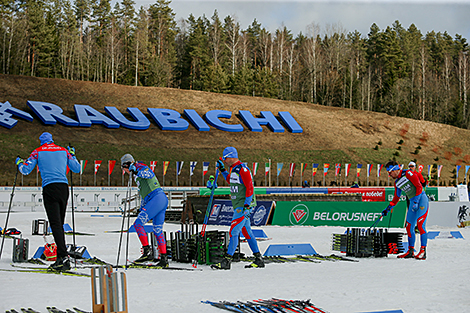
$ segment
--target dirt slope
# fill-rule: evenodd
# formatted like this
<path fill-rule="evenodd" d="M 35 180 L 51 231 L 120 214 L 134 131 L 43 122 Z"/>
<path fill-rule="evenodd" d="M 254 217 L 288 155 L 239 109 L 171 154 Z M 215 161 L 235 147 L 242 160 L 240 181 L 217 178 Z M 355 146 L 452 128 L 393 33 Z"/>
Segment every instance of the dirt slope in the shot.
<path fill-rule="evenodd" d="M 242 161 L 251 162 L 260 162 L 260 170 L 256 178 L 258 184 L 264 183 L 263 165 L 271 158 L 274 183 L 277 162 L 285 162 L 280 182 L 288 181 L 286 168 L 290 162 L 308 163 L 306 175 L 311 178 L 311 163 L 320 163 L 319 173 L 325 163 L 353 163 L 350 175 L 355 174 L 356 163 L 384 163 L 398 152 L 397 160 L 403 164 L 415 159 L 421 164 L 444 164 L 440 182 L 450 184 L 456 164 L 464 165 L 470 164 L 470 131 L 440 124 L 394 117 L 384 114 L 261 98 L 162 88 L 136 87 L 99 83 L 18 76 L 0 75 L 0 102 L 9 101 L 14 107 L 32 113 L 26 104 L 27 100 L 49 102 L 60 106 L 68 117 L 75 118 L 73 104 L 86 104 L 104 113 L 104 106 L 114 106 L 124 113 L 127 107 L 137 107 L 150 119 L 151 125 L 147 131 L 137 131 L 123 128 L 109 129 L 97 124 L 89 128 L 78 127 L 46 126 L 33 114 L 34 122 L 21 121 L 10 130 L 0 126 L 0 159 L 6 170 L 0 177 L 0 185 L 12 184 L 15 171 L 12 163 L 16 155 L 27 156 L 38 144 L 38 137 L 44 130 L 53 133 L 56 143 L 63 145 L 71 143 L 76 147 L 79 159 L 96 160 L 117 160 L 125 152 L 133 153 L 137 159 L 145 161 L 158 160 L 157 175 L 161 176 L 161 161 L 171 161 L 166 181 L 175 184 L 174 161 L 185 161 L 185 168 L 179 179 L 179 186 L 183 183 L 189 184 L 189 161 L 199 161 L 192 184 L 201 182 L 201 161 L 215 161 L 224 147 L 231 145 L 237 147 Z M 242 132 L 234 133 L 220 131 L 213 128 L 208 132 L 199 132 L 192 126 L 182 132 L 162 131 L 147 113 L 147 108 L 169 108 L 182 113 L 184 109 L 195 109 L 201 116 L 211 110 L 227 110 L 232 112 L 232 117 L 227 123 L 242 123 L 246 129 Z M 277 116 L 278 111 L 289 111 L 303 129 L 303 134 L 274 133 L 264 126 L 261 133 L 251 132 L 235 114 L 240 110 L 249 110 L 255 117 L 262 111 L 271 111 Z M 93 184 L 93 167 L 89 165 L 83 177 L 84 183 Z M 97 175 L 99 184 L 107 181 L 106 170 L 102 169 Z M 111 184 L 121 184 L 119 171 L 114 171 Z M 36 178 L 31 175 L 24 178 L 26 184 L 35 184 Z M 327 176 L 327 181 L 335 180 L 334 171 L 330 170 Z M 465 165 L 458 173 L 462 181 L 465 173 Z M 376 167 L 372 172 L 371 182 L 376 180 Z M 366 181 L 364 168 L 361 174 L 361 180 Z M 298 169 L 294 185 L 300 180 Z M 323 179 L 320 172 L 315 180 Z M 383 172 L 380 179 L 387 180 Z"/>

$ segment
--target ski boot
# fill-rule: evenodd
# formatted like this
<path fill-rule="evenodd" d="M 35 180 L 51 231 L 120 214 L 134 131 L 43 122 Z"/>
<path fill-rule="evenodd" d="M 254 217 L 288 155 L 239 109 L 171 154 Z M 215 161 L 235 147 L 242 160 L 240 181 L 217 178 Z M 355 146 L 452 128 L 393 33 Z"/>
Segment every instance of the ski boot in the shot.
<path fill-rule="evenodd" d="M 256 253 L 254 253 L 255 259 L 251 264 L 245 266 L 245 268 L 264 268 L 265 266 L 265 264 L 262 255 L 258 252 Z"/>
<path fill-rule="evenodd" d="M 134 263 L 140 263 L 149 261 L 153 261 L 154 258 L 151 247 L 148 244 L 147 246 L 143 246 L 143 252 L 142 256 L 134 261 Z"/>
<path fill-rule="evenodd" d="M 228 270 L 231 268 L 232 256 L 226 253 L 225 253 L 221 262 L 220 263 L 212 264 L 211 267 L 213 269 L 221 269 Z"/>
<path fill-rule="evenodd" d="M 70 270 L 70 261 L 68 257 L 67 256 L 65 257 L 57 257 L 56 261 L 51 265 L 49 266 L 48 270 L 53 271 L 58 271 L 58 272 L 62 271 L 66 271 Z"/>
<path fill-rule="evenodd" d="M 412 247 L 410 247 L 407 252 L 403 254 L 398 256 L 397 258 L 414 258 L 414 248 Z"/>
<path fill-rule="evenodd" d="M 167 258 L 167 254 L 161 254 L 160 257 L 160 259 L 158 263 L 157 264 L 158 267 L 160 267 L 164 268 L 169 267 L 168 259 Z"/>
<path fill-rule="evenodd" d="M 426 247 L 424 246 L 423 245 L 420 249 L 419 253 L 415 256 L 416 259 L 421 260 L 425 260 L 426 258 Z"/>

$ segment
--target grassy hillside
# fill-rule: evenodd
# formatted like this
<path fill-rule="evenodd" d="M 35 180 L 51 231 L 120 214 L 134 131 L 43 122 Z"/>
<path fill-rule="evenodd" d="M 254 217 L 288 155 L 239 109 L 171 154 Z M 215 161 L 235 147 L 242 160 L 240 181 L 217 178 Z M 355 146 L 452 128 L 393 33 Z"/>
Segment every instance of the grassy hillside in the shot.
<path fill-rule="evenodd" d="M 70 142 L 76 149 L 78 158 L 88 160 L 88 165 L 83 176 L 83 184 L 93 185 L 93 160 L 103 160 L 103 164 L 97 174 L 98 185 L 107 185 L 107 160 L 119 160 L 124 153 L 132 153 L 136 159 L 147 163 L 151 160 L 159 161 L 155 172 L 162 182 L 162 161 L 171 161 L 165 180 L 166 185 L 175 185 L 175 161 L 184 161 L 185 165 L 179 179 L 179 185 L 189 185 L 189 161 L 198 161 L 198 165 L 192 180 L 193 184 L 201 184 L 202 161 L 211 161 L 211 169 L 225 146 L 235 146 L 239 151 L 240 158 L 244 163 L 261 162 L 255 181 L 258 186 L 264 184 L 264 163 L 271 159 L 272 181 L 276 183 L 276 162 L 284 162 L 280 178 L 280 186 L 288 183 L 288 163 L 309 163 L 304 178 L 311 179 L 311 163 L 320 163 L 315 181 L 322 181 L 323 163 L 330 163 L 330 170 L 326 176 L 327 184 L 334 180 L 334 163 L 352 163 L 349 181 L 353 181 L 357 163 L 365 164 L 359 179 L 365 186 L 366 176 L 366 164 L 384 163 L 395 155 L 398 162 L 407 164 L 411 159 L 426 165 L 425 172 L 428 164 L 443 164 L 440 183 L 452 184 L 456 164 L 465 165 L 470 163 L 470 131 L 440 124 L 394 117 L 384 114 L 261 98 L 162 88 L 134 87 L 109 84 L 18 76 L 0 75 L 0 102 L 9 101 L 14 107 L 32 113 L 26 103 L 27 100 L 49 102 L 60 106 L 68 117 L 75 118 L 73 104 L 86 104 L 104 113 L 104 106 L 114 106 L 124 113 L 127 107 L 137 107 L 150 119 L 151 125 L 147 131 L 137 131 L 123 128 L 109 129 L 97 124 L 89 128 L 78 127 L 46 126 L 33 114 L 34 122 L 20 121 L 11 130 L 0 126 L 0 160 L 5 169 L 0 173 L 0 185 L 12 185 L 15 173 L 14 159 L 18 155 L 25 157 L 39 145 L 38 136 L 45 131 L 52 133 L 57 144 L 67 146 Z M 224 132 L 213 128 L 208 132 L 199 132 L 191 125 L 188 130 L 180 132 L 160 130 L 147 113 L 147 108 L 169 108 L 182 113 L 184 109 L 195 109 L 201 116 L 208 111 L 217 109 L 231 111 L 234 116 L 226 123 L 242 123 L 235 115 L 239 110 L 248 110 L 255 116 L 264 110 L 274 112 L 289 111 L 304 130 L 302 134 L 284 133 L 274 133 L 264 126 L 262 133 L 255 133 L 248 130 L 238 133 Z M 120 171 L 117 166 L 111 177 L 111 185 L 121 185 Z M 23 179 L 25 185 L 36 185 L 36 176 L 34 172 Z M 300 183 L 300 169 L 298 168 L 293 182 L 294 186 Z M 376 183 L 376 166 L 373 167 L 370 181 Z M 381 176 L 382 185 L 388 180 L 384 170 Z M 464 165 L 459 174 L 461 182 L 464 177 L 465 169 Z M 79 175 L 74 180 L 78 185 Z"/>

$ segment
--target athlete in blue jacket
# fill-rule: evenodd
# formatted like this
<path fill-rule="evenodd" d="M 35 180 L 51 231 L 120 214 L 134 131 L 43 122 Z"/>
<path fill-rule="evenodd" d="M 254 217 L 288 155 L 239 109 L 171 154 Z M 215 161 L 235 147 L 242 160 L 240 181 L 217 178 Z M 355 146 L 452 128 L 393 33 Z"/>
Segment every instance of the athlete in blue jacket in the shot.
<path fill-rule="evenodd" d="M 142 163 L 136 163 L 132 155 L 126 153 L 121 159 L 121 166 L 127 174 L 132 173 L 139 189 L 139 193 L 142 199 L 140 211 L 134 223 L 134 226 L 142 245 L 143 255 L 134 262 L 154 261 L 154 256 L 148 242 L 148 237 L 146 232 L 144 226 L 150 219 L 153 223 L 153 231 L 156 237 L 160 256 L 160 260 L 157 266 L 165 267 L 169 266 L 167 258 L 166 242 L 163 233 L 163 227 L 166 210 L 168 206 L 168 199 L 161 187 L 153 171 L 146 165 Z"/>
<path fill-rule="evenodd" d="M 80 170 L 80 165 L 75 156 L 75 149 L 72 147 L 62 148 L 54 143 L 51 133 L 45 132 L 39 136 L 41 146 L 33 151 L 26 161 L 18 157 L 16 163 L 20 172 L 24 175 L 28 175 L 37 165 L 41 174 L 43 199 L 46 212 L 57 248 L 57 260 L 49 268 L 53 270 L 61 271 L 70 269 L 70 263 L 67 252 L 63 226 L 65 219 L 67 203 L 69 195 L 68 181 L 66 176 L 67 166 L 77 174 Z"/>

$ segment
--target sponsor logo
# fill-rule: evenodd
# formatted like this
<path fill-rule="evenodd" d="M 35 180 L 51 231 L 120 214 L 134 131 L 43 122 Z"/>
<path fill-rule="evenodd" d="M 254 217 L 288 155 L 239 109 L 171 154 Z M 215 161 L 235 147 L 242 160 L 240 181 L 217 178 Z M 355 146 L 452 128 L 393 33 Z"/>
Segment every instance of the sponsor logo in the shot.
<path fill-rule="evenodd" d="M 214 204 L 212 207 L 210 215 L 211 218 L 215 218 L 217 217 L 219 213 L 221 208 L 221 204 Z"/>
<path fill-rule="evenodd" d="M 313 216 L 313 220 L 318 221 L 316 220 L 327 221 L 352 221 L 356 222 L 361 221 L 365 221 L 369 222 L 374 221 L 381 216 L 381 213 L 377 213 L 353 212 L 314 212 Z"/>
<path fill-rule="evenodd" d="M 289 220 L 292 225 L 300 225 L 304 224 L 307 220 L 309 215 L 309 211 L 308 207 L 304 204 L 298 204 L 291 209 L 289 216 Z"/>
<path fill-rule="evenodd" d="M 254 216 L 253 214 L 253 219 L 254 225 L 260 225 L 264 218 L 267 212 L 267 211 L 264 205 L 260 205 L 255 212 Z"/>

